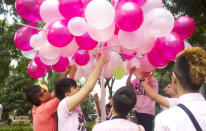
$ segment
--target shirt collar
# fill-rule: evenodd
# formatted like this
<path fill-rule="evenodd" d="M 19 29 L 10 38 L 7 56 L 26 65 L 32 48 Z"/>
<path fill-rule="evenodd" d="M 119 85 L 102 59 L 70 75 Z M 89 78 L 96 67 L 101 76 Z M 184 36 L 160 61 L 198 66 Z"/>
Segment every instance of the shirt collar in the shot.
<path fill-rule="evenodd" d="M 205 101 L 204 97 L 199 93 L 188 93 L 186 94 L 185 94 L 179 97 L 179 103 L 185 102 L 196 101 Z"/>

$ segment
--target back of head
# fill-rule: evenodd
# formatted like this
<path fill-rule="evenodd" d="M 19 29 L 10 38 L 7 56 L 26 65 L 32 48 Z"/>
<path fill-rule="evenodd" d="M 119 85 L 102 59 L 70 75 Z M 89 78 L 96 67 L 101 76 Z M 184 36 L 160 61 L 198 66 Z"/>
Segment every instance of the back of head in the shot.
<path fill-rule="evenodd" d="M 70 92 L 70 88 L 73 86 L 75 87 L 78 85 L 76 83 L 73 79 L 67 78 L 63 79 L 62 79 L 57 82 L 55 86 L 55 94 L 57 98 L 61 100 L 65 98 L 65 94 L 66 92 Z"/>
<path fill-rule="evenodd" d="M 41 87 L 39 85 L 35 85 L 31 87 L 27 90 L 26 95 L 27 98 L 33 105 L 38 106 L 41 104 L 41 103 L 39 99 L 40 95 L 41 97 L 41 92 L 40 91 Z"/>
<path fill-rule="evenodd" d="M 206 74 L 206 52 L 202 49 L 198 47 L 192 47 L 183 51 L 178 54 L 176 62 L 174 66 L 174 72 L 179 80 L 181 85 L 182 85 L 183 89 L 187 90 L 198 91 L 203 83 L 204 83 Z"/>
<path fill-rule="evenodd" d="M 125 116 L 130 112 L 135 105 L 136 103 L 136 95 L 132 87 L 128 86 L 123 86 L 125 87 L 122 87 L 116 91 L 113 97 L 113 106 L 114 110 L 118 115 Z"/>

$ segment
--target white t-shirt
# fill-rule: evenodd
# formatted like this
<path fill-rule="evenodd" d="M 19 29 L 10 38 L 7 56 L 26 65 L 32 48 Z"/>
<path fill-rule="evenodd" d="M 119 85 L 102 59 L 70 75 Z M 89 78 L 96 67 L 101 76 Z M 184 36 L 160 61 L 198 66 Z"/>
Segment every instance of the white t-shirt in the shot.
<path fill-rule="evenodd" d="M 155 121 L 155 131 L 196 131 L 195 127 L 194 126 L 189 117 L 184 110 L 177 106 L 175 106 L 165 110 L 156 116 Z M 178 101 L 179 101 L 177 104 L 181 103 L 187 107 L 193 114 L 201 127 L 204 130 L 206 130 L 206 102 L 203 96 L 199 93 L 189 93 L 181 96 Z"/>
<path fill-rule="evenodd" d="M 86 126 L 84 117 L 82 112 L 81 109 L 80 105 L 79 105 L 73 109 L 74 110 L 69 111 L 67 105 L 67 99 L 69 99 L 69 97 L 64 98 L 61 102 L 60 102 L 57 110 L 58 116 L 58 130 L 61 131 L 86 131 Z"/>
<path fill-rule="evenodd" d="M 120 119 L 115 119 L 111 120 L 108 120 L 95 125 L 92 131 L 145 131 L 144 127 L 133 122 L 128 121 L 130 120 Z"/>

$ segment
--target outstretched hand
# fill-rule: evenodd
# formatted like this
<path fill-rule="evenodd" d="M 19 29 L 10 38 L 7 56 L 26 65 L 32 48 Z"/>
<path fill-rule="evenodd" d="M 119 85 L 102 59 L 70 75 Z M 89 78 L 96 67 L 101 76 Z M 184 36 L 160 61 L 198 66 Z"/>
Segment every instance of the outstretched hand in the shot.
<path fill-rule="evenodd" d="M 131 76 L 133 74 L 136 68 L 137 67 L 132 67 L 129 72 Z"/>

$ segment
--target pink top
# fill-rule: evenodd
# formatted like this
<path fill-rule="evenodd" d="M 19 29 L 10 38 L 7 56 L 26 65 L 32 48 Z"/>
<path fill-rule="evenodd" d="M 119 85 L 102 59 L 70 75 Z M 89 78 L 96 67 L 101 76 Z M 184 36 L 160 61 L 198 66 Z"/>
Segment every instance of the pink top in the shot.
<path fill-rule="evenodd" d="M 33 120 L 33 131 L 56 131 L 56 124 L 55 113 L 57 110 L 58 105 L 59 101 L 57 98 L 55 98 L 51 100 L 45 103 L 44 103 L 39 106 L 34 106 L 32 110 Z"/>
<path fill-rule="evenodd" d="M 155 115 L 155 101 L 154 101 L 148 96 L 147 95 L 144 89 L 140 84 L 139 80 L 138 79 L 134 79 L 132 82 L 132 85 L 136 94 L 137 100 L 137 104 L 136 102 L 135 108 L 138 113 L 144 113 L 148 114 Z M 153 88 L 157 93 L 158 91 L 158 82 L 153 76 L 151 79 L 151 83 Z M 145 80 L 148 81 L 148 79 Z"/>
<path fill-rule="evenodd" d="M 60 102 L 57 110 L 58 116 L 58 130 L 61 131 L 86 131 L 86 126 L 84 117 L 80 107 L 80 105 L 79 105 L 73 109 L 74 110 L 69 111 L 67 105 L 67 99 L 69 99 L 69 97 L 64 98 L 61 102 Z"/>
<path fill-rule="evenodd" d="M 114 119 L 112 120 L 108 120 L 95 125 L 92 131 L 145 131 L 143 127 L 144 126 L 138 125 L 136 123 L 128 121 L 130 120 L 120 119 Z"/>

